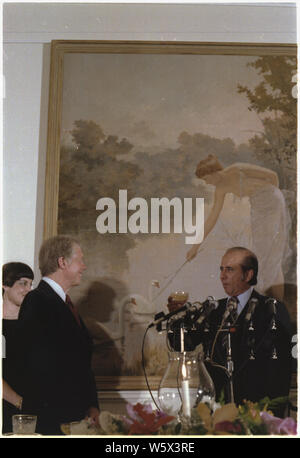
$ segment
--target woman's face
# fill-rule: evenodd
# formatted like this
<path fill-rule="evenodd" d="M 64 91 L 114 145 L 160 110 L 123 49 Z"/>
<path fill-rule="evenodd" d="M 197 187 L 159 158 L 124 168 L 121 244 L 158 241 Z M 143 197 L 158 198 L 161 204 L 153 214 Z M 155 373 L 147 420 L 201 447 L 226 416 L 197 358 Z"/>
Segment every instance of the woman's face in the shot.
<path fill-rule="evenodd" d="M 13 286 L 9 287 L 10 286 L 2 285 L 2 286 L 4 290 L 4 297 L 8 299 L 9 301 L 15 305 L 20 307 L 27 293 L 31 290 L 32 286 L 32 279 L 22 277 L 13 284 Z"/>

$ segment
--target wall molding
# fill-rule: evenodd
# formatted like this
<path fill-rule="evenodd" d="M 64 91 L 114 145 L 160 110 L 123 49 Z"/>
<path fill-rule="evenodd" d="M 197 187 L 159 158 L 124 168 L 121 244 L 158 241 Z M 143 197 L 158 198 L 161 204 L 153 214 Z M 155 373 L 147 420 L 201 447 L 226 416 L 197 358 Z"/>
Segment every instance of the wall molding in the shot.
<path fill-rule="evenodd" d="M 48 43 L 55 39 L 80 40 L 92 39 L 97 40 L 121 40 L 198 41 L 215 41 L 230 42 L 241 41 L 248 42 L 297 43 L 296 8 L 296 3 L 247 4 L 165 4 L 156 4 L 110 4 L 54 3 L 6 3 L 3 7 L 3 35 L 4 43 Z"/>

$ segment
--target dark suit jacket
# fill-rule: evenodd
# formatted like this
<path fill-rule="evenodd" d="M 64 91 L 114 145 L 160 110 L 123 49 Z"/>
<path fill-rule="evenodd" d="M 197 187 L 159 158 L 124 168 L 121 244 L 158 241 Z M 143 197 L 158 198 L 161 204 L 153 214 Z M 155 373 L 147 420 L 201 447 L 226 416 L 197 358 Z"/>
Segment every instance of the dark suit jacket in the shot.
<path fill-rule="evenodd" d="M 254 331 L 249 330 L 249 322 L 245 320 L 250 300 L 239 316 L 236 324 L 235 331 L 231 333 L 232 355 L 234 366 L 233 376 L 234 400 L 238 404 L 245 400 L 257 401 L 267 396 L 273 398 L 289 395 L 292 362 L 291 349 L 291 326 L 288 313 L 283 303 L 277 302 L 275 319 L 276 325 L 276 330 L 271 329 L 272 312 L 269 304 L 265 301 L 269 298 L 261 295 L 254 290 L 250 298 L 256 298 L 258 302 L 252 317 Z M 229 393 L 228 378 L 223 370 L 217 368 L 208 363 L 208 368 L 214 381 L 218 397 L 222 389 L 225 389 L 225 398 L 229 401 Z M 212 312 L 210 320 L 211 339 L 215 336 L 217 329 L 221 322 L 227 305 L 227 299 L 221 299 L 217 309 Z M 224 333 L 220 333 L 216 343 L 214 355 L 211 355 L 213 361 L 226 366 L 226 347 L 224 343 Z M 255 359 L 250 359 L 250 351 L 252 347 Z M 274 359 L 274 348 L 276 352 L 276 359 Z"/>
<path fill-rule="evenodd" d="M 287 396 L 289 392 L 292 362 L 291 349 L 291 327 L 289 315 L 284 305 L 278 302 L 276 309 L 276 325 L 277 329 L 272 331 L 270 326 L 272 317 L 270 307 L 266 302 L 268 297 L 261 295 L 253 290 L 251 297 L 257 299 L 258 303 L 253 314 L 253 325 L 254 331 L 249 331 L 249 323 L 245 319 L 250 301 L 246 305 L 238 318 L 234 332 L 230 333 L 232 346 L 234 401 L 238 404 L 245 400 L 257 401 L 267 396 L 271 398 Z M 206 347 L 214 363 L 226 367 L 226 333 L 222 332 L 218 334 L 213 355 L 211 355 L 212 346 L 223 317 L 227 303 L 227 299 L 221 299 L 218 306 L 201 325 L 190 327 L 196 329 L 185 334 L 185 351 L 192 351 L 201 343 Z M 230 402 L 230 388 L 228 376 L 224 370 L 210 363 L 206 363 L 207 368 L 213 380 L 216 391 L 216 399 L 218 400 L 223 392 L 226 402 Z M 179 335 L 175 325 L 173 325 L 173 332 L 169 337 L 170 345 L 179 352 Z M 251 347 L 253 347 L 254 359 L 249 359 Z M 275 347 L 277 359 L 272 359 L 272 353 Z"/>
<path fill-rule="evenodd" d="M 28 293 L 22 304 L 19 316 L 20 332 L 20 349 L 23 361 L 22 386 L 22 393 L 24 397 L 24 411 L 38 414 L 38 423 L 41 434 L 56 434 L 60 432 L 59 423 L 80 420 L 84 417 L 88 408 L 93 406 L 98 407 L 96 388 L 91 368 L 92 341 L 84 324 L 80 327 L 77 323 L 72 313 L 64 302 L 46 282 L 41 281 L 36 289 Z"/>

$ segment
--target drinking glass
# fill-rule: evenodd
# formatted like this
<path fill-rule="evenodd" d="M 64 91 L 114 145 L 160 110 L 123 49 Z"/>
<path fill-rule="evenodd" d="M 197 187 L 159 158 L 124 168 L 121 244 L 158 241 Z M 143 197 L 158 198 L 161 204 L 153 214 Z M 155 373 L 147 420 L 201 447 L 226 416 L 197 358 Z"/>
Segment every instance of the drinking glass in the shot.
<path fill-rule="evenodd" d="M 18 415 L 13 415 L 12 420 L 13 430 L 13 434 L 22 435 L 28 435 L 35 434 L 36 424 L 37 420 L 37 416 L 33 415 L 29 415 L 17 414 Z"/>

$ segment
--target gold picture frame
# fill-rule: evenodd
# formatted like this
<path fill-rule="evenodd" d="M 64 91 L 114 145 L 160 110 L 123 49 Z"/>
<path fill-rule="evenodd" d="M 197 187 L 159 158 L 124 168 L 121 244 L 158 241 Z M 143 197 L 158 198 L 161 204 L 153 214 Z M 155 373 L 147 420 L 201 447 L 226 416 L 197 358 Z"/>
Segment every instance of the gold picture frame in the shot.
<path fill-rule="evenodd" d="M 179 42 L 125 41 L 96 41 L 54 40 L 51 44 L 51 60 L 48 117 L 47 155 L 46 164 L 44 222 L 44 239 L 57 234 L 58 220 L 59 194 L 60 154 L 62 130 L 63 91 L 64 81 L 64 59 L 67 54 L 101 54 L 130 55 L 134 54 L 163 55 L 181 55 L 190 56 L 207 55 L 215 56 L 219 55 L 226 56 L 280 56 L 297 57 L 297 46 L 290 44 L 233 43 L 213 43 Z M 147 384 L 144 377 L 140 375 L 124 376 L 103 376 L 96 374 L 97 388 L 102 389 L 124 390 L 147 389 Z M 161 376 L 150 375 L 148 380 L 152 389 L 157 389 Z"/>

